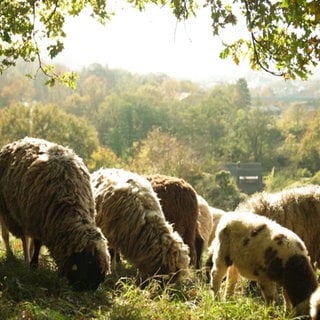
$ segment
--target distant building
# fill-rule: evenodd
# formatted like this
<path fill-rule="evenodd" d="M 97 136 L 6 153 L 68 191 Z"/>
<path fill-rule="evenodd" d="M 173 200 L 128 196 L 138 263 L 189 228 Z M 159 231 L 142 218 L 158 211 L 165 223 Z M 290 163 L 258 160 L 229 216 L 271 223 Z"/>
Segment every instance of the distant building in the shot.
<path fill-rule="evenodd" d="M 262 178 L 262 168 L 261 163 L 229 163 L 225 165 L 226 168 L 231 174 L 234 178 L 239 189 L 243 192 L 247 194 L 251 194 L 262 191 L 263 187 Z"/>

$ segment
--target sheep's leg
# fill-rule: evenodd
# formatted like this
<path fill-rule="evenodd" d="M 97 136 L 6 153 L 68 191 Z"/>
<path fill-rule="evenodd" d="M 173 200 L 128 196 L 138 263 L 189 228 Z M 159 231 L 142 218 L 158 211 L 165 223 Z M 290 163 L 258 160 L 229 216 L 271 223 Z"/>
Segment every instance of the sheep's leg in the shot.
<path fill-rule="evenodd" d="M 200 269 L 202 264 L 202 255 L 204 248 L 204 241 L 200 235 L 198 233 L 195 241 L 196 253 L 196 269 Z"/>
<path fill-rule="evenodd" d="M 34 246 L 34 250 L 33 255 L 30 262 L 30 266 L 34 268 L 37 268 L 39 263 L 39 255 L 42 244 L 43 243 L 39 240 L 35 239 L 33 241 Z"/>
<path fill-rule="evenodd" d="M 211 272 L 211 280 L 210 282 L 211 288 L 213 291 L 213 293 L 214 297 L 218 296 L 222 280 L 224 277 L 227 271 L 228 267 L 224 262 L 218 260 L 214 262 L 213 265 Z"/>
<path fill-rule="evenodd" d="M 12 257 L 13 253 L 10 245 L 9 238 L 9 232 L 6 226 L 2 223 L 1 226 L 2 237 L 5 245 L 7 257 L 9 255 L 11 255 Z"/>
<path fill-rule="evenodd" d="M 33 250 L 32 246 L 32 242 L 33 242 L 31 238 L 27 236 L 23 236 L 22 238 L 23 248 L 24 255 L 24 259 L 26 263 L 29 263 L 31 259 L 32 250 Z"/>
<path fill-rule="evenodd" d="M 292 310 L 292 305 L 288 295 L 286 291 L 286 289 L 285 291 L 282 287 L 282 291 L 284 299 L 284 303 L 285 311 L 289 311 Z"/>
<path fill-rule="evenodd" d="M 212 253 L 208 253 L 208 255 L 205 266 L 206 282 L 209 283 L 210 281 L 210 274 L 213 264 L 212 260 L 213 256 Z"/>
<path fill-rule="evenodd" d="M 110 255 L 111 259 L 111 269 L 113 273 L 116 273 L 117 268 L 117 264 L 120 260 L 120 254 L 118 249 L 113 248 L 109 248 Z"/>
<path fill-rule="evenodd" d="M 258 283 L 262 291 L 263 296 L 267 305 L 269 305 L 273 303 L 275 296 L 276 291 L 276 287 L 275 283 L 267 279 L 260 279 L 259 278 Z"/>
<path fill-rule="evenodd" d="M 224 298 L 227 299 L 233 296 L 238 279 L 239 275 L 237 268 L 233 265 L 228 268 L 227 273 L 226 289 Z"/>

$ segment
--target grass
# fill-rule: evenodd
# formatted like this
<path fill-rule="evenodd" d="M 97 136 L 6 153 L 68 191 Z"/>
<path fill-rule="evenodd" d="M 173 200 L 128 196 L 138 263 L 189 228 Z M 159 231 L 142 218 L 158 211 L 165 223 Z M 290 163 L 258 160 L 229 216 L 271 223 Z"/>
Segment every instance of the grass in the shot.
<path fill-rule="evenodd" d="M 1 242 L 0 249 L 0 320 L 42 320 L 46 319 L 61 320 L 73 319 L 82 320 L 189 320 L 221 319 L 240 320 L 246 319 L 250 320 L 271 319 L 286 320 L 294 318 L 283 311 L 282 305 L 266 308 L 260 298 L 254 297 L 247 297 L 242 293 L 241 285 L 233 300 L 225 302 L 213 300 L 208 286 L 199 274 L 193 272 L 188 280 L 183 283 L 161 287 L 157 281 L 151 281 L 144 289 L 140 289 L 135 283 L 135 271 L 127 264 L 121 266 L 117 271 L 117 275 L 110 275 L 102 285 L 94 292 L 75 292 L 70 289 L 66 280 L 58 275 L 54 264 L 48 255 L 43 253 L 39 270 L 31 270 L 23 261 L 22 254 L 17 240 L 13 240 L 12 244 L 15 251 L 15 257 L 6 258 L 4 249 Z"/>

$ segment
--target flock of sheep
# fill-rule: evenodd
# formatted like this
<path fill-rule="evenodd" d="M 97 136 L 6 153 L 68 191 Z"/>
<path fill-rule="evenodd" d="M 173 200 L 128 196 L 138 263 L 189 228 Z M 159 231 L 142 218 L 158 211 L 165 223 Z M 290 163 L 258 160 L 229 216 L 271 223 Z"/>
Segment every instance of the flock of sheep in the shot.
<path fill-rule="evenodd" d="M 13 254 L 9 242 L 9 232 L 22 240 L 25 262 L 37 268 L 41 245 L 47 247 L 60 272 L 75 290 L 95 290 L 113 270 L 117 254 L 124 258 L 137 268 L 143 281 L 157 275 L 162 276 L 170 282 L 175 282 L 188 277 L 190 268 L 201 269 L 202 253 L 207 252 L 206 266 L 208 270 L 210 286 L 214 298 L 219 296 L 221 283 L 226 275 L 225 300 L 234 293 L 239 274 L 259 284 L 266 304 L 273 303 L 277 285 L 283 288 L 285 305 L 288 310 L 292 308 L 296 315 L 309 315 L 313 320 L 320 319 L 320 293 L 315 272 L 320 263 L 320 186 L 312 185 L 285 190 L 275 194 L 261 193 L 240 204 L 233 213 L 212 207 L 183 179 L 161 175 L 142 176 L 122 169 L 100 169 L 90 174 L 83 162 L 71 149 L 40 139 L 27 137 L 4 146 L 0 151 L 0 219 L 3 240 L 8 255 Z"/>

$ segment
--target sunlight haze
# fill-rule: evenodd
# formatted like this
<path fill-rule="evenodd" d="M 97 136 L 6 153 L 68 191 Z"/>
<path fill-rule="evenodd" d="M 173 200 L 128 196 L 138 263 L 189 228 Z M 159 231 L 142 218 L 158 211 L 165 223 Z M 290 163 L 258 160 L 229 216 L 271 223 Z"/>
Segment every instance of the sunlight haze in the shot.
<path fill-rule="evenodd" d="M 65 29 L 67 36 L 64 50 L 53 62 L 62 63 L 73 69 L 78 69 L 93 63 L 98 63 L 111 68 L 120 68 L 136 73 L 160 72 L 181 79 L 189 79 L 193 81 L 201 81 L 225 78 L 231 79 L 243 76 L 249 69 L 244 61 L 239 67 L 230 60 L 219 60 L 219 53 L 221 49 L 220 40 L 212 36 L 212 31 L 209 10 L 203 9 L 197 13 L 197 17 L 178 23 L 168 8 L 151 5 L 143 13 L 133 8 L 129 4 L 121 2 L 121 7 L 117 9 L 115 14 L 104 27 L 88 15 L 83 14 L 79 17 L 67 20 Z"/>

